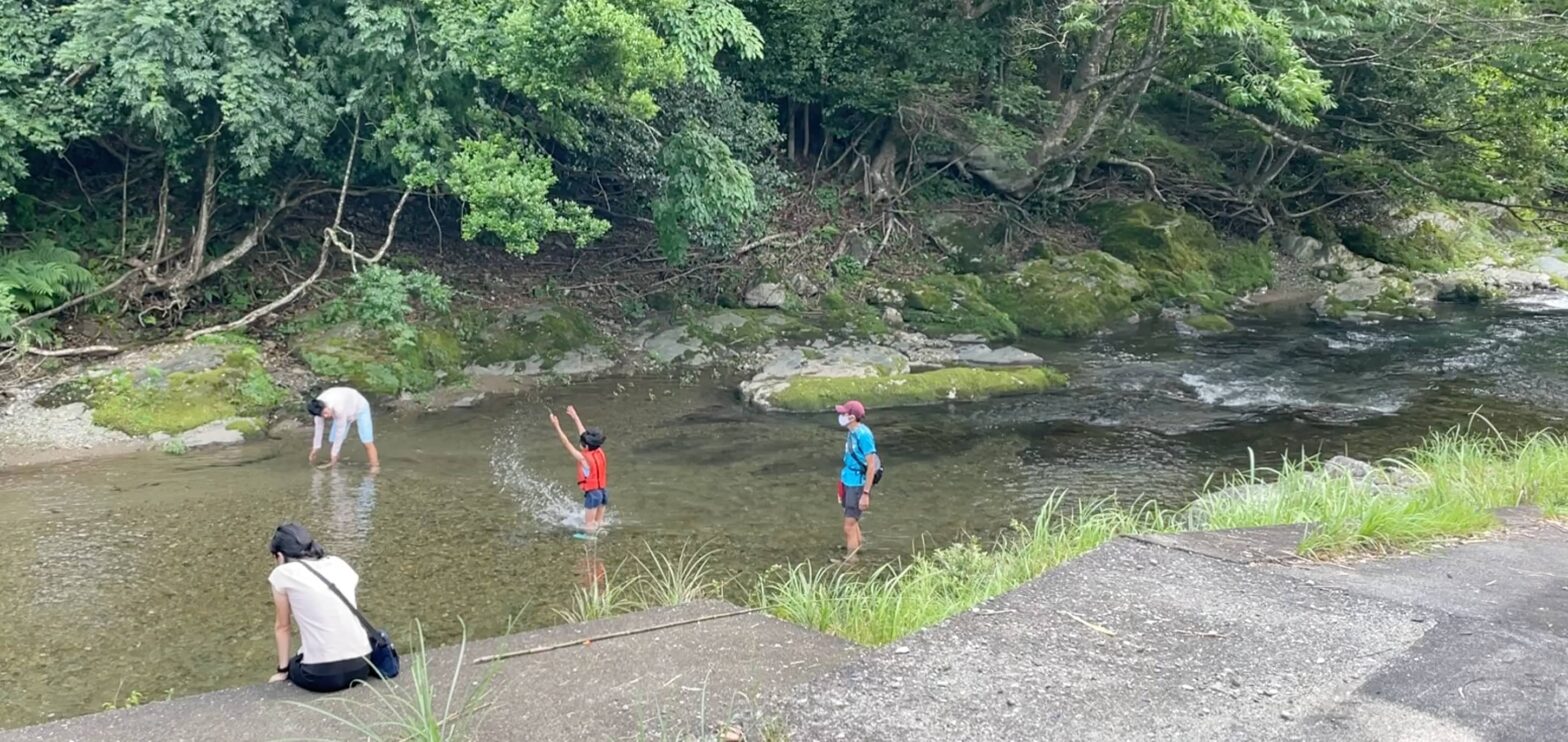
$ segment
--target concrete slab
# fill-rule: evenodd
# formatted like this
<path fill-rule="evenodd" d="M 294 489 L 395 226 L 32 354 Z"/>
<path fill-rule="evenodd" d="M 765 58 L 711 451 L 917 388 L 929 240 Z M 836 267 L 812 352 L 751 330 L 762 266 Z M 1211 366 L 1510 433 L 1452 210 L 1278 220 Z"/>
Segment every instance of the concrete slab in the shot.
<path fill-rule="evenodd" d="M 653 736 L 670 739 L 763 708 L 763 698 L 838 667 L 860 652 L 856 646 L 757 613 L 693 624 L 462 669 L 462 682 L 466 687 L 493 669 L 491 706 L 481 715 L 475 738 L 489 740 L 616 740 Z M 0 733 L 0 742 L 127 740 L 199 740 L 356 739 L 361 737 L 296 703 L 320 703 L 326 699 L 280 683 L 232 689 Z M 467 657 L 584 639 L 609 633 L 733 611 L 735 606 L 715 601 L 703 602 L 470 643 Z M 432 676 L 443 689 L 457 666 L 455 647 L 432 651 Z M 334 697 L 375 702 L 368 689 L 353 689 Z M 346 707 L 333 703 L 327 707 L 341 714 Z"/>
<path fill-rule="evenodd" d="M 1164 534 L 1149 534 L 1128 537 L 1134 540 L 1237 563 L 1272 562 L 1291 562 L 1300 561 L 1297 551 L 1298 545 L 1311 529 L 1310 523 L 1268 527 L 1204 531 Z"/>
<path fill-rule="evenodd" d="M 1303 562 L 1286 567 L 1266 566 L 1259 567 L 1322 586 L 1453 615 L 1484 620 L 1509 631 L 1539 631 L 1568 640 L 1568 528 L 1558 522 L 1537 520 L 1527 525 L 1424 553 L 1328 564 Z"/>
<path fill-rule="evenodd" d="M 1011 739 L 1050 740 L 1166 740 L 1257 739 L 1312 710 L 1336 704 L 1385 661 L 1418 641 L 1433 624 L 1421 609 L 1385 604 L 1353 594 L 1327 591 L 1246 565 L 1122 538 L 978 608 L 877 651 L 798 690 L 786 714 L 798 739 L 906 742 Z"/>

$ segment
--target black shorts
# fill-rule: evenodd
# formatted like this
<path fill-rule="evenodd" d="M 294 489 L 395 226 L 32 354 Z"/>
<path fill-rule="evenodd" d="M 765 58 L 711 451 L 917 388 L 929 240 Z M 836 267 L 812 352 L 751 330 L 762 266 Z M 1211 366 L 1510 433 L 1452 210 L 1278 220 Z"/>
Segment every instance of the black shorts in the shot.
<path fill-rule="evenodd" d="M 293 685 L 309 691 L 324 693 L 341 691 L 349 687 L 356 681 L 362 681 L 371 677 L 373 673 L 369 664 L 364 658 L 353 658 L 335 662 L 304 664 L 300 653 L 290 660 L 288 674 L 289 680 Z"/>
<path fill-rule="evenodd" d="M 837 490 L 838 500 L 842 507 L 846 518 L 858 520 L 862 517 L 863 513 L 859 507 L 860 495 L 864 493 L 863 488 L 854 488 L 852 492 L 840 481 Z"/>

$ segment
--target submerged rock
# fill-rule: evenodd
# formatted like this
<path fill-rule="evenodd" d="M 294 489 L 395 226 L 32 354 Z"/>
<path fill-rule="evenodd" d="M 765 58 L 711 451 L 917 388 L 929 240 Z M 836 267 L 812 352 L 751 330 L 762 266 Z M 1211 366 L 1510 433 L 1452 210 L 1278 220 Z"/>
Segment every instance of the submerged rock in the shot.
<path fill-rule="evenodd" d="M 752 378 L 739 386 L 742 397 L 749 403 L 764 410 L 808 411 L 820 408 L 827 395 L 848 394 L 832 404 L 851 397 L 882 406 L 923 404 L 952 400 L 969 400 L 1042 390 L 1058 385 L 1065 377 L 1050 369 L 1037 369 L 1043 362 L 1039 356 L 1011 347 L 994 349 L 982 344 L 959 344 L 914 333 L 898 333 L 885 344 L 857 343 L 776 349 Z M 1046 374 L 1020 373 L 1038 370 Z"/>
<path fill-rule="evenodd" d="M 864 377 L 797 377 L 783 382 L 764 397 L 753 396 L 751 402 L 765 409 L 799 412 L 831 411 L 833 406 L 847 399 L 858 399 L 873 408 L 919 405 L 950 401 L 973 401 L 1002 396 L 1037 393 L 1065 385 L 1066 377 L 1057 371 L 1046 368 L 947 368 L 930 371 Z"/>

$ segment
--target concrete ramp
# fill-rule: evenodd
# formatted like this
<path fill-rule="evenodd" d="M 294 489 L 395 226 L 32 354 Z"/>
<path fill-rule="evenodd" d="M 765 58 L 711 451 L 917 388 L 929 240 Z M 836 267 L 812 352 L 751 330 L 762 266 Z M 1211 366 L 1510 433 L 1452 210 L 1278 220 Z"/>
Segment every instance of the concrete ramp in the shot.
<path fill-rule="evenodd" d="M 706 621 L 501 661 L 494 665 L 462 668 L 465 685 L 494 668 L 492 704 L 480 717 L 478 740 L 619 740 L 641 738 L 677 738 L 735 716 L 747 716 L 762 710 L 761 696 L 776 693 L 837 667 L 857 654 L 856 646 L 756 613 Z M 363 737 L 291 702 L 320 703 L 324 698 L 281 684 L 242 687 L 0 733 L 0 741 L 255 741 L 291 739 L 351 740 Z M 469 659 L 486 654 L 577 641 L 597 636 L 737 611 L 735 606 L 714 600 L 470 643 Z M 432 675 L 444 690 L 455 666 L 455 648 L 432 650 Z M 354 689 L 335 696 L 367 700 L 372 696 L 367 689 Z"/>
<path fill-rule="evenodd" d="M 1383 660 L 1420 640 L 1426 629 L 1420 610 L 1389 607 L 1367 598 L 1317 589 L 1303 581 L 1190 551 L 1122 538 L 1053 571 L 1015 591 L 872 654 L 805 687 L 790 718 L 799 739 L 877 742 L 951 742 L 959 740 L 1184 740 L 1261 739 L 1293 718 L 1338 700 Z"/>

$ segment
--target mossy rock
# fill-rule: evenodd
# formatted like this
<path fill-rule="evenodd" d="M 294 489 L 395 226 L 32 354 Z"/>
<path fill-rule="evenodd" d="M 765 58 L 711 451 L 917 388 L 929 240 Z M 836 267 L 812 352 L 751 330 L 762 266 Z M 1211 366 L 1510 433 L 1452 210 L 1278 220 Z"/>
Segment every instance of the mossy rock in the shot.
<path fill-rule="evenodd" d="M 1004 272 L 1008 269 L 1006 254 L 1006 221 L 998 216 L 949 211 L 937 211 L 926 217 L 924 223 L 926 234 L 947 256 L 946 262 L 952 271 L 961 274 L 988 274 Z"/>
<path fill-rule="evenodd" d="M 1226 297 L 1225 303 L 1229 303 L 1232 297 L 1237 296 L 1268 287 L 1276 278 L 1273 243 L 1266 239 L 1254 243 L 1240 242 L 1229 242 L 1220 246 L 1217 251 L 1208 255 L 1208 262 L 1218 293 Z"/>
<path fill-rule="evenodd" d="M 1326 296 L 1322 298 L 1320 312 L 1331 319 L 1349 319 L 1362 316 L 1420 319 L 1432 316 L 1432 310 L 1420 302 L 1410 281 L 1391 275 L 1361 278 L 1335 285 Z"/>
<path fill-rule="evenodd" d="M 458 375 L 463 365 L 464 353 L 456 332 L 450 329 L 429 325 L 416 326 L 414 340 L 400 345 L 386 333 L 361 327 L 355 324 L 344 324 L 295 338 L 295 352 L 307 365 L 313 373 L 324 381 L 348 384 L 364 392 L 391 394 L 426 391 L 435 387 L 444 380 Z"/>
<path fill-rule="evenodd" d="M 974 368 L 950 368 L 924 372 L 864 377 L 801 377 L 790 380 L 787 385 L 769 398 L 769 404 L 776 409 L 795 412 L 829 411 L 846 399 L 856 399 L 873 408 L 922 405 L 950 401 L 975 401 L 989 398 L 1039 393 L 1064 386 L 1068 377 L 1052 368 L 1037 367 L 988 369 Z"/>
<path fill-rule="evenodd" d="M 1049 337 L 1077 337 L 1091 334 L 1113 321 L 1124 319 L 1135 311 L 1136 302 L 1149 290 L 1149 285 L 1132 266 L 1104 252 L 1090 251 L 1069 256 L 1031 261 L 1015 272 L 994 280 L 990 285 L 988 295 L 992 302 L 1024 331 Z"/>
<path fill-rule="evenodd" d="M 148 435 L 154 433 L 178 434 L 212 422 L 229 418 L 267 415 L 287 399 L 287 391 L 275 383 L 262 366 L 259 353 L 253 344 L 236 346 L 216 345 L 222 361 L 208 368 L 165 372 L 155 364 L 135 373 L 123 370 L 75 382 L 61 396 L 77 396 L 92 409 L 94 424 L 133 435 Z"/>
<path fill-rule="evenodd" d="M 1438 292 L 1437 299 L 1449 302 L 1479 304 L 1507 298 L 1508 292 L 1501 288 L 1490 284 L 1480 277 L 1467 275 L 1456 278 Z"/>
<path fill-rule="evenodd" d="M 959 276 L 934 273 L 904 288 L 905 308 L 903 318 L 910 327 L 930 335 L 943 336 L 975 334 L 994 342 L 1014 340 L 1019 334 L 1019 326 L 1005 313 L 987 300 L 985 286 L 978 277 L 971 275 Z"/>
<path fill-rule="evenodd" d="M 1393 266 L 1419 271 L 1439 273 L 1458 269 L 1485 256 L 1501 254 L 1501 241 L 1488 221 L 1459 209 L 1439 205 L 1420 210 L 1411 208 L 1392 214 L 1381 223 L 1342 227 L 1340 231 L 1345 247 L 1353 253 Z"/>
<path fill-rule="evenodd" d="M 259 437 L 264 433 L 263 420 L 259 418 L 251 417 L 244 417 L 231 420 L 225 425 L 225 429 L 240 433 L 249 439 Z"/>
<path fill-rule="evenodd" d="M 1221 249 L 1222 242 L 1211 225 L 1189 214 L 1148 202 L 1129 203 L 1104 202 L 1086 208 L 1079 217 L 1097 232 L 1101 248 L 1106 252 L 1135 267 L 1148 282 L 1154 295 L 1161 301 L 1179 300 L 1220 289 L 1207 258 Z"/>
<path fill-rule="evenodd" d="M 1216 314 L 1201 314 L 1184 319 L 1185 324 L 1198 332 L 1206 334 L 1221 334 L 1233 331 L 1235 327 L 1226 317 Z"/>
<path fill-rule="evenodd" d="M 860 338 L 868 338 L 888 335 L 892 332 L 879 311 L 865 302 L 855 301 L 835 290 L 824 294 L 821 300 L 822 318 L 822 327 L 828 331 Z"/>
<path fill-rule="evenodd" d="M 537 360 L 543 370 L 548 371 L 573 351 L 609 351 L 613 344 L 610 338 L 597 327 L 586 313 L 570 307 L 539 307 L 492 322 L 483 314 L 466 316 L 462 323 L 468 329 L 463 333 L 468 339 L 463 343 L 466 360 L 482 366 L 510 362 Z"/>
<path fill-rule="evenodd" d="M 776 342 L 802 342 L 825 337 L 823 330 L 785 312 L 768 309 L 731 308 L 712 312 L 690 314 L 683 318 L 688 334 L 708 348 L 721 348 L 733 351 L 748 351 L 765 347 Z"/>

